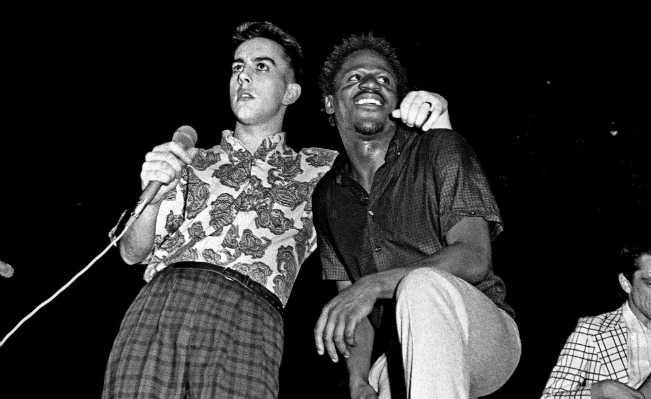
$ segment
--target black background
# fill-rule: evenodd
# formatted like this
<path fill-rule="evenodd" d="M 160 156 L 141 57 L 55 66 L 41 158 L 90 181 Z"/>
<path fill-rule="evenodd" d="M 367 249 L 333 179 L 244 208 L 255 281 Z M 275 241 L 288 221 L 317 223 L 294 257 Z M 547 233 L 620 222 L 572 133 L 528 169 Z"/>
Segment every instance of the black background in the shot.
<path fill-rule="evenodd" d="M 228 105 L 231 30 L 242 20 L 267 18 L 295 35 L 304 44 L 307 71 L 301 100 L 288 111 L 285 127 L 292 147 L 316 146 L 339 148 L 338 138 L 321 112 L 315 76 L 333 45 L 349 34 L 369 31 L 392 40 L 409 72 L 412 87 L 439 92 L 449 100 L 452 125 L 472 143 L 483 164 L 504 217 L 505 231 L 494 243 L 494 267 L 507 283 L 508 301 L 516 308 L 523 344 L 522 362 L 510 382 L 492 397 L 538 397 L 562 346 L 580 316 L 610 311 L 619 305 L 618 288 L 611 266 L 613 255 L 627 236 L 647 234 L 650 219 L 647 73 L 648 33 L 632 11 L 626 15 L 607 12 L 597 19 L 581 12 L 569 17 L 566 13 L 512 10 L 468 17 L 466 13 L 420 15 L 428 19 L 374 17 L 360 3 L 354 12 L 342 7 L 342 17 L 307 3 L 282 16 L 204 13 L 188 14 L 172 6 L 144 11 L 107 9 L 23 10 L 3 13 L 3 132 L 0 144 L 2 173 L 0 259 L 15 266 L 15 276 L 0 280 L 0 335 L 5 336 L 20 320 L 74 276 L 108 244 L 107 234 L 123 210 L 133 206 L 140 191 L 138 175 L 144 154 L 155 145 L 169 140 L 177 126 L 191 124 L 199 133 L 198 146 L 207 148 L 217 143 L 221 130 L 235 126 Z M 19 392 L 15 398 L 57 394 L 91 398 L 100 396 L 105 363 L 124 311 L 143 284 L 141 267 L 123 265 L 114 247 L 76 282 L 24 324 L 0 350 L 0 392 Z M 285 357 L 282 370 L 282 397 L 344 397 L 346 380 L 343 368 L 315 355 L 310 334 L 320 308 L 335 288 L 319 280 L 318 259 L 313 255 L 304 265 L 287 308 Z"/>

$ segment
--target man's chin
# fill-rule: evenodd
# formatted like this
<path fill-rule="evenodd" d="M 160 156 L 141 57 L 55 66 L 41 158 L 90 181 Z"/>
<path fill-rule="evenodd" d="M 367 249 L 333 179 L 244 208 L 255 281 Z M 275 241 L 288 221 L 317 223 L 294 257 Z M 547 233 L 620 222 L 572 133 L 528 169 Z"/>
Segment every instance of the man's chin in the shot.
<path fill-rule="evenodd" d="M 234 110 L 234 114 L 236 119 L 241 123 L 246 125 L 256 123 L 261 117 L 260 113 L 255 110 L 243 107 L 238 109 Z"/>
<path fill-rule="evenodd" d="M 372 136 L 379 133 L 384 130 L 385 123 L 378 122 L 364 121 L 366 122 L 361 122 L 354 125 L 354 127 L 357 133 L 367 136 Z"/>

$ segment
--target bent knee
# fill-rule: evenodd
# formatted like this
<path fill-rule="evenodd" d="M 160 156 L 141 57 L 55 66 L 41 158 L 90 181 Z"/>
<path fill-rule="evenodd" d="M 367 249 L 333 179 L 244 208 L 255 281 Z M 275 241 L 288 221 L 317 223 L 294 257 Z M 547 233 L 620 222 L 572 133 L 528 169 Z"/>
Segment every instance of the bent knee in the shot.
<path fill-rule="evenodd" d="M 448 272 L 428 267 L 416 269 L 410 272 L 402 279 L 398 285 L 396 293 L 397 298 L 406 295 L 426 295 L 450 293 L 458 294 L 457 284 L 459 279 Z"/>

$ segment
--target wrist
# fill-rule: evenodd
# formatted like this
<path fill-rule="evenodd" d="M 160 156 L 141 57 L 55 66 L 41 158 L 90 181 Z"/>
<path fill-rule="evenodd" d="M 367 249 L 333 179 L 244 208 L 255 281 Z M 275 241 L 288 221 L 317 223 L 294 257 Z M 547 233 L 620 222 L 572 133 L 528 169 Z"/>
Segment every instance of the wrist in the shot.
<path fill-rule="evenodd" d="M 349 387 L 352 389 L 365 385 L 368 385 L 368 375 L 366 374 L 361 373 L 353 375 L 351 374 L 349 377 Z"/>
<path fill-rule="evenodd" d="M 143 210 L 142 215 L 145 215 L 149 217 L 156 217 L 158 214 L 162 201 L 161 199 L 160 201 L 156 202 L 151 202 L 145 206 Z"/>
<path fill-rule="evenodd" d="M 383 281 L 379 276 L 379 273 L 373 273 L 360 278 L 359 280 L 360 284 L 366 287 L 365 291 L 376 299 L 383 297 L 383 293 L 390 291 L 384 286 Z"/>

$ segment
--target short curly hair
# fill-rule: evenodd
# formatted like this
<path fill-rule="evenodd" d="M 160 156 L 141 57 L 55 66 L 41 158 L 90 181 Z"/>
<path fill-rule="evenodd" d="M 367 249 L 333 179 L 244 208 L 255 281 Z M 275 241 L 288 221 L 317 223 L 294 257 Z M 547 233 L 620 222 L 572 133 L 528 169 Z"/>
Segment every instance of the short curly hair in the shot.
<path fill-rule="evenodd" d="M 323 64 L 321 72 L 318 78 L 318 84 L 323 97 L 334 94 L 335 90 L 335 77 L 340 70 L 347 57 L 357 51 L 364 50 L 369 50 L 374 52 L 386 59 L 396 76 L 398 96 L 403 97 L 407 92 L 407 76 L 406 71 L 399 59 L 396 50 L 386 38 L 374 36 L 372 32 L 359 35 L 352 35 L 344 39 L 341 44 L 336 45 Z"/>
<path fill-rule="evenodd" d="M 232 51 L 235 52 L 240 45 L 246 41 L 259 37 L 268 39 L 277 43 L 283 48 L 288 62 L 294 74 L 294 80 L 299 84 L 302 78 L 304 57 L 302 48 L 296 39 L 285 31 L 268 21 L 256 22 L 244 22 L 237 26 L 232 36 Z"/>

